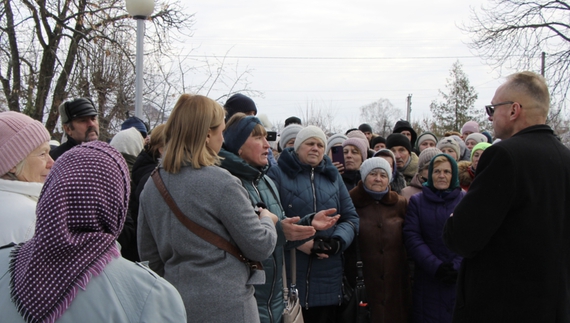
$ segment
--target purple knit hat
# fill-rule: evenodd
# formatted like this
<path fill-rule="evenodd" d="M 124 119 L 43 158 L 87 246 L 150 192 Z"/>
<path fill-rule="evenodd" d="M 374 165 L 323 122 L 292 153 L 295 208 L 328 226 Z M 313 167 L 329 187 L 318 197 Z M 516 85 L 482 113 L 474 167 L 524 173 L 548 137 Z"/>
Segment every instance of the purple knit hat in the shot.
<path fill-rule="evenodd" d="M 0 176 L 6 174 L 9 170 L 17 165 L 21 161 L 42 144 L 50 140 L 50 136 L 43 124 L 24 114 L 12 111 L 9 111 L 0 113 Z"/>
<path fill-rule="evenodd" d="M 113 257 L 119 257 L 120 253 L 115 242 L 123 227 L 127 210 L 130 191 L 129 171 L 125 161 L 119 152 L 106 143 L 99 141 L 94 141 L 72 148 L 56 160 L 43 187 L 37 206 L 37 220 L 35 233 L 32 239 L 16 247 L 11 254 L 10 268 L 11 280 L 11 295 L 19 312 L 27 322 L 54 322 L 65 312 L 75 297 L 79 288 L 85 289 L 92 277 L 100 274 Z"/>

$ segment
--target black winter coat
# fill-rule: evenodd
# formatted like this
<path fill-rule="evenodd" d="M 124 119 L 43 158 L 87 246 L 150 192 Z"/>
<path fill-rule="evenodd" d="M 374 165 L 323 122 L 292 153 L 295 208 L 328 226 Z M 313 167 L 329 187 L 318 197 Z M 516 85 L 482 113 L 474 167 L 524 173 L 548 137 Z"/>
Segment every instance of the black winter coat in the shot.
<path fill-rule="evenodd" d="M 456 305 L 452 322 L 570 322 L 570 150 L 562 145 L 548 125 L 535 125 L 522 130 L 513 136 L 486 149 L 479 162 L 476 175 L 465 197 L 455 209 L 453 217 L 449 218 L 444 229 L 444 241 L 451 250 L 465 257 L 459 275 Z"/>

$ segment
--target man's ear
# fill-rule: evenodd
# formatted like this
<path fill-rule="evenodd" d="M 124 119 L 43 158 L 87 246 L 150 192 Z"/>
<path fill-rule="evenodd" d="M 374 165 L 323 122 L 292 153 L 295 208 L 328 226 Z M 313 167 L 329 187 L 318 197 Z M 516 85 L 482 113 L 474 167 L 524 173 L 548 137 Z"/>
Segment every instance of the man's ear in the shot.
<path fill-rule="evenodd" d="M 71 131 L 71 129 L 70 124 L 63 124 L 63 129 L 65 133 L 69 136 Z"/>
<path fill-rule="evenodd" d="M 514 120 L 518 119 L 522 111 L 522 109 L 521 105 L 517 102 L 515 102 L 515 103 L 511 105 L 510 112 L 510 120 Z"/>

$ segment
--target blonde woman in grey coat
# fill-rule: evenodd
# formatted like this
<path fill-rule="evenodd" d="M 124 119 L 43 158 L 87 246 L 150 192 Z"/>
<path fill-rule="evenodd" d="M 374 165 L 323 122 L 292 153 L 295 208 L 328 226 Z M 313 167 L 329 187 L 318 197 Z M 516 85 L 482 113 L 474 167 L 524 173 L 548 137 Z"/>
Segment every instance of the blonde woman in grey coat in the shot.
<path fill-rule="evenodd" d="M 277 237 L 275 228 L 276 216 L 264 208 L 256 214 L 245 189 L 239 180 L 227 171 L 215 165 L 219 163 L 218 154 L 223 142 L 222 132 L 225 127 L 223 109 L 217 102 L 202 96 L 185 94 L 180 97 L 166 125 L 166 148 L 159 172 L 167 189 L 185 216 L 202 226 L 214 232 L 238 247 L 246 258 L 255 261 L 261 261 L 269 257 L 275 248 Z M 153 181 L 148 180 L 140 198 L 138 229 L 138 247 L 141 260 L 149 260 L 149 266 L 177 288 L 185 304 L 188 322 L 259 322 L 259 316 L 254 294 L 254 284 L 264 284 L 264 278 L 256 279 L 248 267 L 238 259 L 192 233 L 179 221 L 164 201 Z M 264 271 L 255 271 L 262 275 Z"/>

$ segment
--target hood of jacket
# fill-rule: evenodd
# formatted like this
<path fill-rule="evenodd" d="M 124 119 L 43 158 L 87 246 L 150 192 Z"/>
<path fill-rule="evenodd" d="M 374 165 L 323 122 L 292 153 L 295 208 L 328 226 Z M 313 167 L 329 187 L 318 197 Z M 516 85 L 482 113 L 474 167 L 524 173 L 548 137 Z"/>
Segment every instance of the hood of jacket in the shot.
<path fill-rule="evenodd" d="M 324 157 L 320 164 L 315 167 L 310 166 L 309 164 L 302 164 L 292 146 L 283 150 L 279 158 L 279 161 L 283 160 L 283 162 L 278 162 L 278 166 L 289 178 L 294 178 L 300 173 L 304 170 L 309 170 L 314 169 L 314 171 L 322 174 L 328 178 L 331 182 L 335 182 L 338 177 L 338 171 L 328 156 L 324 154 Z"/>
<path fill-rule="evenodd" d="M 354 204 L 355 208 L 362 208 L 367 206 L 376 202 L 366 191 L 364 188 L 362 181 L 361 180 L 354 189 L 350 191 L 350 195 Z M 389 184 L 388 186 L 389 192 L 379 201 L 381 204 L 388 205 L 393 205 L 397 203 L 399 198 L 397 193 L 391 190 Z"/>

